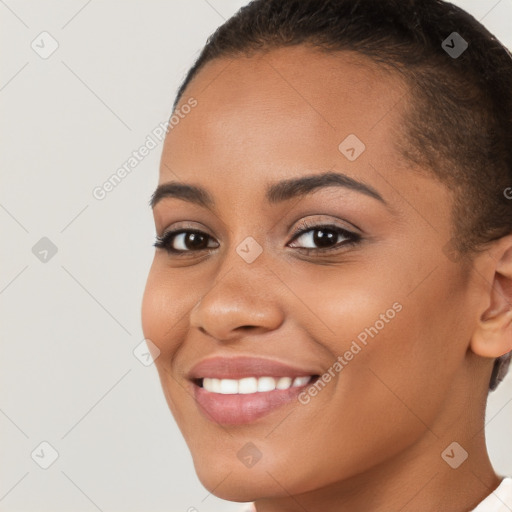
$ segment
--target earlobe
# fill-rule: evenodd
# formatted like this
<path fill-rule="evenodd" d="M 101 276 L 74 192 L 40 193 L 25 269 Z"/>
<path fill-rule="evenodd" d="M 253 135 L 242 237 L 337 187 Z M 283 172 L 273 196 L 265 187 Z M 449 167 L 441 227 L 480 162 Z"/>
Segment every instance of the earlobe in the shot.
<path fill-rule="evenodd" d="M 512 308 L 495 314 L 493 316 L 487 315 L 481 319 L 477 329 L 474 333 L 471 342 L 471 348 L 474 353 L 483 357 L 496 358 L 512 350 Z"/>
<path fill-rule="evenodd" d="M 492 285 L 489 290 L 488 301 L 489 307 L 481 314 L 471 340 L 471 349 L 474 353 L 483 357 L 496 358 L 512 350 L 512 237 L 508 236 L 499 240 L 489 253 L 489 273 L 492 277 Z"/>

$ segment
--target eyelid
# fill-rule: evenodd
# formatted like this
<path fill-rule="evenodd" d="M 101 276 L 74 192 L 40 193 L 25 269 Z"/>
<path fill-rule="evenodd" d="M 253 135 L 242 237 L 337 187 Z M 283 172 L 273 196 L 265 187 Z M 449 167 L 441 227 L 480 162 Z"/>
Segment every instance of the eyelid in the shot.
<path fill-rule="evenodd" d="M 363 236 L 363 231 L 359 227 L 352 223 L 345 220 L 335 219 L 331 216 L 319 214 L 319 216 L 309 215 L 298 222 L 292 233 L 293 237 L 302 231 L 308 229 L 314 229 L 323 226 L 331 226 L 348 232 L 358 236 Z M 314 216 L 314 219 L 310 218 Z"/>
<path fill-rule="evenodd" d="M 343 227 L 338 226 L 334 224 L 317 224 L 312 226 L 299 229 L 293 233 L 292 238 L 289 243 L 293 242 L 304 235 L 313 231 L 318 231 L 327 230 L 334 231 L 340 233 L 345 233 L 349 236 L 355 237 L 359 237 L 360 235 Z"/>
<path fill-rule="evenodd" d="M 183 230 L 200 231 L 205 233 L 212 237 L 213 236 L 206 227 L 202 223 L 187 221 L 180 221 L 170 224 L 169 226 L 163 229 L 161 234 L 156 233 L 158 237 L 163 238 L 167 233 L 172 232 Z"/>
<path fill-rule="evenodd" d="M 339 219 L 331 215 L 323 214 L 309 214 L 306 216 L 301 218 L 298 222 L 294 221 L 287 226 L 286 231 L 290 232 L 291 227 L 296 224 L 298 226 L 291 235 L 298 233 L 300 228 L 312 228 L 317 227 L 320 225 L 333 225 L 350 232 L 356 229 L 356 234 L 364 235 L 364 231 L 356 225 L 343 219 Z M 168 231 L 176 231 L 182 229 L 200 230 L 212 237 L 214 237 L 208 229 L 203 223 L 196 221 L 178 221 L 163 229 L 161 234 L 157 233 L 158 237 L 163 237 Z"/>

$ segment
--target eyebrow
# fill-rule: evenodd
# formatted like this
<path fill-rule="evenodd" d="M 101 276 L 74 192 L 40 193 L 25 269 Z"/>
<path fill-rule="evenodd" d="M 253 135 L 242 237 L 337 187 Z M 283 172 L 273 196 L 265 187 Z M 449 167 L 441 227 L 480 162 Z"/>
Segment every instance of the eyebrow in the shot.
<path fill-rule="evenodd" d="M 271 204 L 276 204 L 293 198 L 307 195 L 320 188 L 333 187 L 343 187 L 363 194 L 373 198 L 387 205 L 387 203 L 379 193 L 371 186 L 341 173 L 328 172 L 321 174 L 310 175 L 285 180 L 269 185 L 266 191 L 266 200 Z M 209 192 L 200 186 L 185 184 L 173 181 L 159 185 L 152 195 L 149 203 L 152 209 L 164 198 L 176 198 L 211 209 L 215 206 L 215 201 Z"/>

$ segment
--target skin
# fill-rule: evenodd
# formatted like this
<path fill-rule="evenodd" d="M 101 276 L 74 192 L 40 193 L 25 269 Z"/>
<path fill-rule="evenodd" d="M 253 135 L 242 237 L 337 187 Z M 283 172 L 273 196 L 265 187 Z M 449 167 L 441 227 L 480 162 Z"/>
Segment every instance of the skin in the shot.
<path fill-rule="evenodd" d="M 142 331 L 161 351 L 155 362 L 168 405 L 190 449 L 199 479 L 210 492 L 231 501 L 255 501 L 258 512 L 309 511 L 464 511 L 474 507 L 498 485 L 501 479 L 492 469 L 484 443 L 484 411 L 493 359 L 511 349 L 512 239 L 508 236 L 490 245 L 468 268 L 442 250 L 451 238 L 451 193 L 445 186 L 401 159 L 394 147 L 408 99 L 407 89 L 398 77 L 384 72 L 366 58 L 352 54 L 325 55 L 301 46 L 231 60 L 219 59 L 207 64 L 188 87 L 179 105 L 194 97 L 199 104 L 166 135 L 158 184 L 174 181 L 204 186 L 216 201 L 213 211 L 177 198 L 163 198 L 153 210 L 157 235 L 183 222 L 210 235 L 215 249 L 175 257 L 157 248 L 142 302 Z M 306 406 L 293 402 L 248 425 L 220 426 L 200 413 L 185 375 L 197 361 L 215 354 L 262 356 L 325 373 L 365 328 L 371 326 L 397 301 L 403 308 Z M 321 188 L 305 196 L 272 205 L 265 201 L 266 186 L 281 180 L 329 171 L 341 172 L 372 186 L 388 203 L 342 187 Z M 317 224 L 333 224 L 362 235 L 362 242 L 324 254 L 305 254 L 299 247 L 314 247 L 312 233 L 293 240 L 292 233 L 305 217 Z M 352 163 L 337 148 L 350 133 L 365 143 L 367 149 Z M 262 246 L 263 253 L 249 265 L 235 249 L 249 235 Z M 440 455 L 455 440 L 470 456 L 455 470 Z M 263 457 L 249 469 L 236 456 L 248 441 L 256 445 Z"/>

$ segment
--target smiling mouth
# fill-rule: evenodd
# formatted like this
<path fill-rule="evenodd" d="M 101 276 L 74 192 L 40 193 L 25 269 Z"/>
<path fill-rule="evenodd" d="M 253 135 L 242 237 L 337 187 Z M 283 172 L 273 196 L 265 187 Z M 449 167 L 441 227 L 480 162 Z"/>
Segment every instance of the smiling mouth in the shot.
<path fill-rule="evenodd" d="M 301 388 L 316 381 L 320 375 L 308 375 L 310 376 L 286 377 L 272 377 L 268 376 L 254 377 L 247 377 L 239 379 L 199 378 L 192 380 L 196 385 L 208 392 L 212 393 L 228 395 L 262 393 L 278 390 L 287 390 L 291 388 Z"/>
<path fill-rule="evenodd" d="M 283 407 L 301 407 L 298 397 L 309 386 L 315 383 L 321 377 L 315 374 L 290 377 L 286 376 L 280 377 L 261 376 L 255 377 L 246 377 L 239 379 L 201 378 L 192 379 L 194 395 L 198 409 L 207 420 L 224 425 L 240 425 L 253 423 L 275 411 Z"/>
<path fill-rule="evenodd" d="M 272 412 L 292 407 L 303 407 L 298 396 L 320 378 L 321 365 L 310 362 L 292 363 L 269 358 L 243 355 L 231 356 L 219 354 L 205 358 L 190 368 L 186 374 L 198 412 L 208 421 L 225 425 L 239 425 L 253 423 L 268 416 L 268 421 L 272 421 Z"/>

